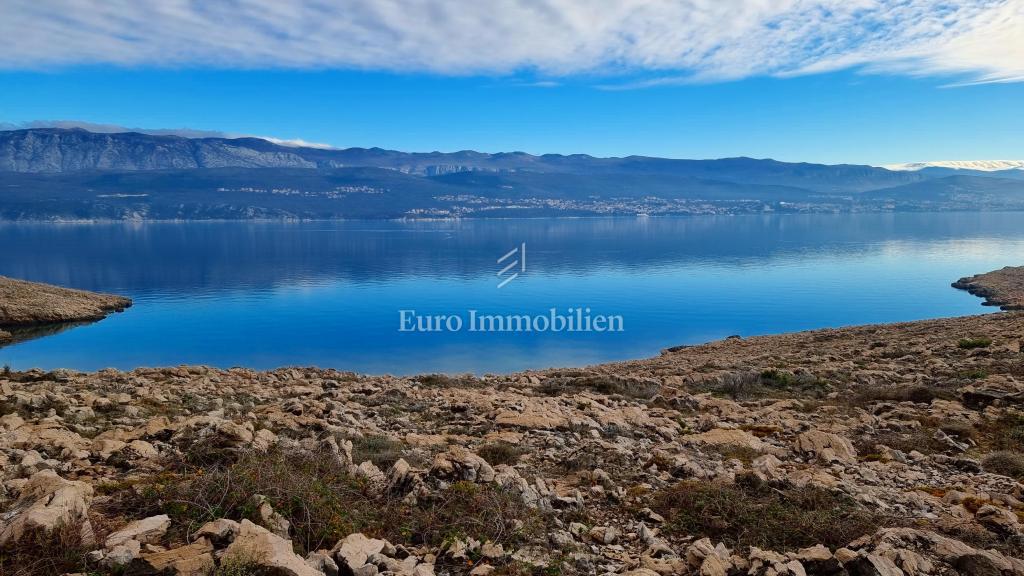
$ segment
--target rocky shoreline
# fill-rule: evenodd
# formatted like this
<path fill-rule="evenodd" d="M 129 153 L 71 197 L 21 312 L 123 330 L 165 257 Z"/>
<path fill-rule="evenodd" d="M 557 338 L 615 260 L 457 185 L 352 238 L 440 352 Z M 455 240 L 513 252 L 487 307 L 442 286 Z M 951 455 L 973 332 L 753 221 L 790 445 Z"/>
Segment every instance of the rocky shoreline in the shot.
<path fill-rule="evenodd" d="M 120 312 L 131 306 L 132 301 L 126 297 L 69 289 L 45 284 L 13 279 L 0 276 L 0 345 L 14 341 L 17 332 L 37 328 L 41 326 L 101 320 L 113 312 Z"/>
<path fill-rule="evenodd" d="M 992 306 L 997 306 L 1004 310 L 1024 310 L 1024 267 L 1006 267 L 999 270 L 983 274 L 962 278 L 951 285 L 956 288 L 965 290 L 986 300 L 985 305 Z"/>
<path fill-rule="evenodd" d="M 0 574 L 399 575 L 465 574 L 810 575 L 1024 574 L 1024 312 L 1002 312 L 979 316 L 835 329 L 722 341 L 668 350 L 655 358 L 576 369 L 555 369 L 494 376 L 368 376 L 328 369 L 222 370 L 199 366 L 82 373 L 65 370 L 0 373 Z"/>

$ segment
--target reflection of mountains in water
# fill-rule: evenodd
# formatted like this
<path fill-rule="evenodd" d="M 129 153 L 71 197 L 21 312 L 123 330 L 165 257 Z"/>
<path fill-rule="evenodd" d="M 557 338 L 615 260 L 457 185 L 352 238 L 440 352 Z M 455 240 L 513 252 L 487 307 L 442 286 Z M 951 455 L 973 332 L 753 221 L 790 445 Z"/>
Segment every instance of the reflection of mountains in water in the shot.
<path fill-rule="evenodd" d="M 495 220 L 424 222 L 353 221 L 343 222 L 231 222 L 60 225 L 17 224 L 0 226 L 0 244 L 6 247 L 0 263 L 0 274 L 78 288 L 138 295 L 156 291 L 215 290 L 248 287 L 263 288 L 334 279 L 360 283 L 390 281 L 404 277 L 462 279 L 495 273 L 495 259 L 525 241 L 530 247 L 530 268 L 545 274 L 582 273 L 602 267 L 639 272 L 661 267 L 713 262 L 726 266 L 826 252 L 837 246 L 871 252 L 891 243 L 1019 236 L 1021 215 L 1009 213 L 900 214 L 788 215 L 658 218 Z"/>
<path fill-rule="evenodd" d="M 96 321 L 79 321 L 75 322 L 55 323 L 42 324 L 27 326 L 7 327 L 0 327 L 12 336 L 9 340 L 0 339 L 0 348 L 26 341 L 53 335 L 78 327 L 94 323 Z"/>

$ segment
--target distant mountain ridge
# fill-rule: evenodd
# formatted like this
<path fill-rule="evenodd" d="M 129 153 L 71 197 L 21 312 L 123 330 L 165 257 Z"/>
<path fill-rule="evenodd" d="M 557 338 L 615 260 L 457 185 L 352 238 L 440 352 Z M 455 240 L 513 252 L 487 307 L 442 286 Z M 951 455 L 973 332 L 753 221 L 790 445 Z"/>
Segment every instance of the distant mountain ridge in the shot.
<path fill-rule="evenodd" d="M 823 212 L 913 210 L 1024 210 L 1024 170 L 974 171 L 937 167 L 902 172 L 864 165 L 795 163 L 741 157 L 711 160 L 683 160 L 639 156 L 600 158 L 587 155 L 533 155 L 521 152 L 485 153 L 476 151 L 412 153 L 376 148 L 331 149 L 287 146 L 256 138 L 189 137 L 132 133 L 95 133 L 80 129 L 40 128 L 0 132 L 0 220 L 207 219 L 461 218 L 566 216 L 742 214 L 773 212 Z"/>
<path fill-rule="evenodd" d="M 468 171 L 565 173 L 572 174 L 655 174 L 767 185 L 795 186 L 822 192 L 856 192 L 911 183 L 924 179 L 921 175 L 862 165 L 827 165 L 741 158 L 709 160 L 684 160 L 637 156 L 617 158 L 599 158 L 587 155 L 533 155 L 521 152 L 485 153 L 475 151 L 411 153 L 375 148 L 326 149 L 285 146 L 257 138 L 193 138 L 135 133 L 95 133 L 80 129 L 41 128 L 0 132 L 0 171 L 42 173 L 56 173 L 89 170 L 150 170 L 224 168 L 296 168 L 327 169 L 353 167 L 387 168 L 414 175 L 435 176 Z"/>

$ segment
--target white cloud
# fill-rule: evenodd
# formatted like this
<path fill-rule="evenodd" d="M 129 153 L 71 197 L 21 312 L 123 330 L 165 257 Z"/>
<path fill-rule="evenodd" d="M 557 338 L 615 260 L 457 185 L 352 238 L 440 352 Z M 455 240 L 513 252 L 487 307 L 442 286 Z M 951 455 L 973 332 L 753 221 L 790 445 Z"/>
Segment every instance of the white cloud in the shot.
<path fill-rule="evenodd" d="M 252 137 L 266 140 L 275 144 L 283 146 L 292 147 L 316 148 L 325 149 L 334 149 L 335 147 L 329 144 L 308 141 L 301 139 L 283 139 L 265 136 L 252 136 Z M 237 136 L 227 136 L 230 137 L 239 137 Z"/>
<path fill-rule="evenodd" d="M 1017 170 L 1024 170 L 1024 160 L 975 160 L 973 161 L 942 161 L 918 162 L 886 165 L 882 167 L 892 170 L 907 171 L 914 171 L 932 167 L 936 167 L 990 172 L 994 171 Z"/>
<path fill-rule="evenodd" d="M 622 75 L 641 74 L 673 81 L 713 81 L 757 75 L 799 75 L 859 66 L 871 71 L 917 75 L 957 75 L 960 82 L 1007 82 L 1024 80 L 1024 0 L 294 0 L 224 0 L 213 2 L 176 0 L 3 0 L 3 16 L 0 20 L 0 68 L 17 69 L 100 63 L 133 66 L 348 68 L 457 74 L 535 72 L 542 80 L 575 74 Z"/>

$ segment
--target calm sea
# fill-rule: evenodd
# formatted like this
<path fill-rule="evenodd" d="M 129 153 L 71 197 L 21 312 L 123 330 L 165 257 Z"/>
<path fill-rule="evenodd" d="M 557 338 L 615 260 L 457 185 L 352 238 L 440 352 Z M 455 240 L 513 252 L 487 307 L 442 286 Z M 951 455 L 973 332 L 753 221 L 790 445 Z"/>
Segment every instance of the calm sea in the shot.
<path fill-rule="evenodd" d="M 605 219 L 485 220 L 450 222 L 388 222 L 65 224 L 0 224 L 0 275 L 127 295 L 135 299 L 135 307 L 107 319 L 0 349 L 0 362 L 18 369 L 66 367 L 85 370 L 187 364 L 265 368 L 289 365 L 312 365 L 372 373 L 499 372 L 535 367 L 570 366 L 655 355 L 663 348 L 725 337 L 989 312 L 977 299 L 948 285 L 961 276 L 1024 263 L 1024 214 L 956 213 Z M 591 316 L 621 317 L 622 331 L 480 331 L 468 325 L 469 315 L 549 317 L 552 309 L 565 316 L 570 308 L 589 308 Z M 404 317 L 457 316 L 464 322 L 460 330 L 402 331 Z"/>

